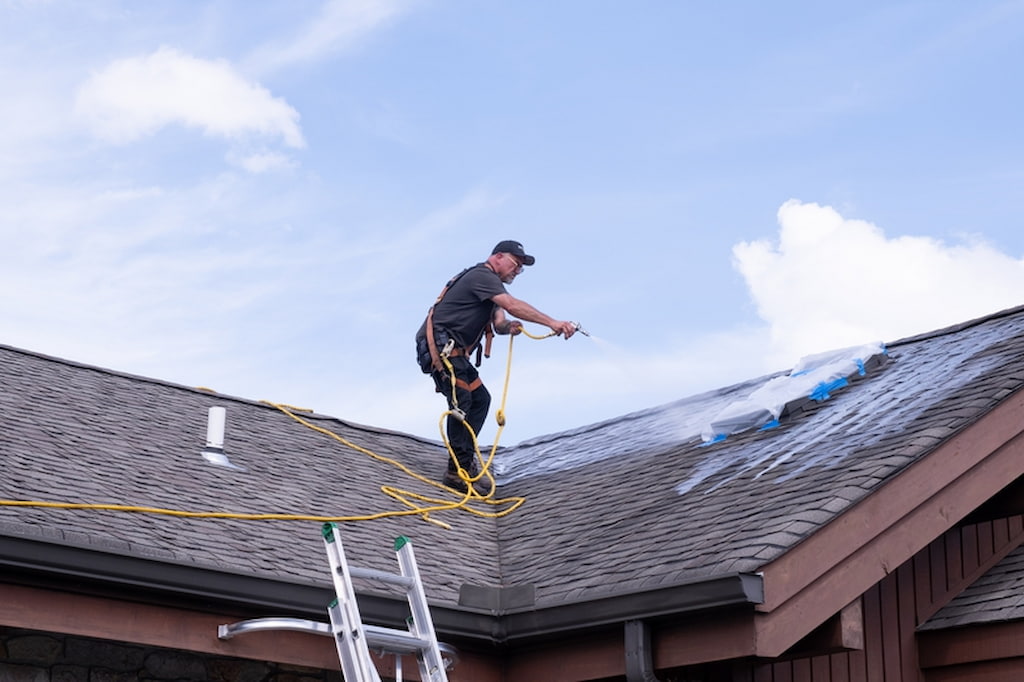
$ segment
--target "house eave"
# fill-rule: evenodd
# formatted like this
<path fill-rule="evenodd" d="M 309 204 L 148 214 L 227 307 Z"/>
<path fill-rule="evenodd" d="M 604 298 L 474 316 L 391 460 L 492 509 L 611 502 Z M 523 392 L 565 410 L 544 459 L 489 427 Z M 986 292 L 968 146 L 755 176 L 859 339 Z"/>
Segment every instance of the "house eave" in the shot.
<path fill-rule="evenodd" d="M 0 537 L 0 575 L 11 582 L 64 589 L 103 596 L 130 597 L 158 602 L 172 600 L 174 604 L 203 610 L 204 605 L 230 608 L 240 612 L 259 611 L 282 612 L 304 617 L 322 617 L 332 594 L 329 589 L 186 564 L 116 553 L 68 544 L 7 535 Z"/>
<path fill-rule="evenodd" d="M 646 621 L 735 607 L 752 609 L 764 601 L 763 583 L 760 574 L 738 573 L 703 581 L 646 591 L 629 593 L 539 609 L 522 609 L 507 613 L 502 619 L 504 641 L 514 643 L 544 636 L 573 633 L 637 620 Z"/>
<path fill-rule="evenodd" d="M 5 582 L 214 613 L 235 613 L 239 619 L 276 615 L 285 615 L 325 622 L 327 605 L 335 596 L 331 588 L 223 571 L 212 568 L 127 555 L 63 543 L 9 535 L 0 537 L 0 581 Z M 735 574 L 699 582 L 540 608 L 490 611 L 469 607 L 430 606 L 438 636 L 490 645 L 510 645 L 546 636 L 568 635 L 636 620 L 648 620 L 734 606 L 754 606 L 764 600 L 762 580 L 759 575 Z M 360 594 L 360 608 L 365 621 L 388 626 L 402 625 L 407 615 L 407 605 L 401 600 L 377 594 Z"/>

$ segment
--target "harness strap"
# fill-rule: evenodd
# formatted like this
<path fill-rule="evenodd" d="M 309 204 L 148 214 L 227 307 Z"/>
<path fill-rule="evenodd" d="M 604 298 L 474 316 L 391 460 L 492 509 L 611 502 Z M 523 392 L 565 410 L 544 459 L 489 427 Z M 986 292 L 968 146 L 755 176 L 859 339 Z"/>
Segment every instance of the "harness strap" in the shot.
<path fill-rule="evenodd" d="M 470 392 L 474 391 L 482 385 L 482 380 L 478 377 L 471 382 L 467 382 L 462 379 L 456 378 L 455 383 L 457 387 L 462 388 Z"/>
<path fill-rule="evenodd" d="M 428 312 L 425 325 L 428 348 L 431 358 L 432 367 L 434 371 L 442 371 L 443 367 L 437 347 L 433 327 L 433 316 L 434 308 L 443 298 L 451 286 L 459 279 L 468 272 L 471 268 L 466 268 L 447 283 L 442 290 Z"/>
<path fill-rule="evenodd" d="M 428 349 L 430 353 L 433 371 L 443 371 L 443 366 L 440 356 L 440 352 L 437 347 L 433 329 L 433 316 L 434 308 L 443 298 L 447 292 L 459 279 L 473 268 L 465 269 L 449 281 L 442 290 L 428 312 L 425 327 Z M 478 367 L 482 364 L 481 349 L 483 357 L 490 358 L 492 343 L 494 335 L 493 323 L 489 321 L 481 334 L 486 337 L 484 344 L 481 348 L 479 336 L 469 348 L 452 348 L 448 354 L 449 357 L 468 356 L 474 348 L 476 352 L 475 366 Z"/>
<path fill-rule="evenodd" d="M 426 336 L 428 348 L 430 354 L 432 367 L 434 371 L 442 371 L 443 367 L 440 356 L 434 336 L 432 320 L 433 312 L 433 305 L 427 314 L 426 323 Z"/>

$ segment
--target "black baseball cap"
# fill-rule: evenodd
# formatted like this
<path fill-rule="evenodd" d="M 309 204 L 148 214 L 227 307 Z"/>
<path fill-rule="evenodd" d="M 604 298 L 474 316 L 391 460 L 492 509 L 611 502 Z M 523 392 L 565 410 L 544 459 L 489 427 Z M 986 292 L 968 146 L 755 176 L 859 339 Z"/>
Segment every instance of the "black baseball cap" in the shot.
<path fill-rule="evenodd" d="M 534 256 L 526 254 L 521 243 L 514 240 L 505 240 L 498 243 L 492 251 L 492 255 L 500 253 L 508 253 L 517 257 L 521 260 L 523 264 L 529 266 L 534 264 L 535 260 Z"/>

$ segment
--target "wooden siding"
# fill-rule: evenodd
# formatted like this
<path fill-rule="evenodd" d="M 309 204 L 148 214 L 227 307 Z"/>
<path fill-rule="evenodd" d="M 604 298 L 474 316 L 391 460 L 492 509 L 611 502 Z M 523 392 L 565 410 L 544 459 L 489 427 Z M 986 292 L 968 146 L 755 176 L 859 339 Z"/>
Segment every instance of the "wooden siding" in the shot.
<path fill-rule="evenodd" d="M 1024 623 L 1011 621 L 963 628 L 923 632 L 919 635 L 921 663 L 925 673 L 925 682 L 979 682 L 996 681 L 1017 682 L 1024 679 Z"/>
<path fill-rule="evenodd" d="M 789 655 L 774 661 L 758 661 L 733 664 L 730 669 L 687 668 L 666 672 L 660 679 L 700 682 L 924 682 L 973 679 L 970 672 L 960 665 L 956 677 L 945 677 L 930 672 L 926 679 L 919 663 L 917 627 L 1021 543 L 1024 539 L 1024 517 L 1017 515 L 954 528 L 938 538 L 862 595 L 861 601 L 864 623 L 864 650 L 805 654 L 806 648 L 798 644 Z M 1024 679 L 1023 660 L 1012 677 L 992 677 L 994 669 L 1005 673 L 1006 663 L 977 662 L 977 674 L 985 673 L 985 679 Z"/>

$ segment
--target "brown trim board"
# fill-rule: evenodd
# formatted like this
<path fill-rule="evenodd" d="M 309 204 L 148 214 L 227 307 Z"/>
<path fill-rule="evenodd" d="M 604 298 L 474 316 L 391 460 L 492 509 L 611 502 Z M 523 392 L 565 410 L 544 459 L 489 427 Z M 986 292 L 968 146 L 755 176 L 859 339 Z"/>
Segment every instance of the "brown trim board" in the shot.
<path fill-rule="evenodd" d="M 765 603 L 755 606 L 758 614 L 757 656 L 775 657 L 909 559 L 1024 472 L 1024 392 L 1018 393 L 943 443 L 788 552 L 763 567 Z"/>

